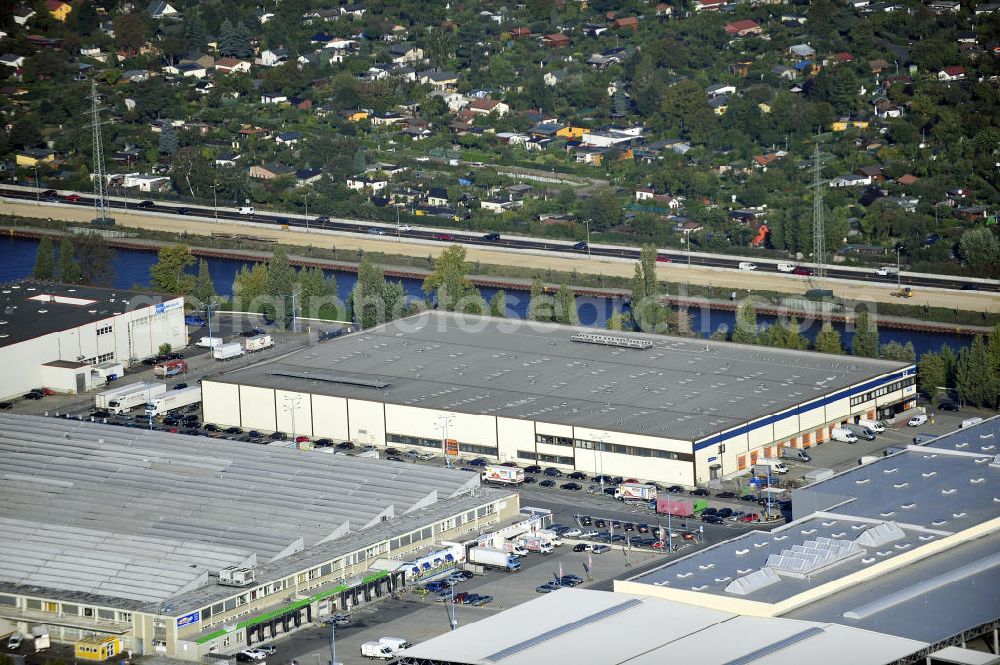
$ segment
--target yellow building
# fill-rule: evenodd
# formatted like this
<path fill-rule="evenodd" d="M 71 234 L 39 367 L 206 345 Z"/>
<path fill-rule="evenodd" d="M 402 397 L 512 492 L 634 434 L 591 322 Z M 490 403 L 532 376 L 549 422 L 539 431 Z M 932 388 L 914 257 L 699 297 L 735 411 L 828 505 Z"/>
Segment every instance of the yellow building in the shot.
<path fill-rule="evenodd" d="M 573 140 L 577 140 L 582 139 L 583 135 L 591 131 L 586 128 L 570 126 L 567 126 L 560 129 L 556 132 L 556 135 L 562 137 Z"/>
<path fill-rule="evenodd" d="M 121 644 L 118 636 L 106 635 L 92 635 L 83 638 L 74 643 L 75 658 L 99 661 L 103 661 L 116 655 L 121 652 Z"/>
<path fill-rule="evenodd" d="M 345 118 L 350 122 L 359 122 L 368 119 L 369 115 L 367 111 L 357 111 L 349 114 Z"/>
<path fill-rule="evenodd" d="M 831 125 L 831 130 L 837 132 L 845 131 L 850 127 L 861 129 L 867 129 L 869 126 L 869 122 L 865 120 L 856 120 L 844 118 L 834 121 Z"/>
<path fill-rule="evenodd" d="M 19 151 L 16 155 L 16 165 L 31 168 L 45 164 L 48 164 L 54 161 L 55 155 L 53 151 L 45 149 L 28 149 L 30 150 Z"/>
<path fill-rule="evenodd" d="M 51 16 L 55 19 L 61 22 L 65 22 L 73 7 L 69 4 L 60 0 L 48 0 L 46 3 L 46 7 Z"/>

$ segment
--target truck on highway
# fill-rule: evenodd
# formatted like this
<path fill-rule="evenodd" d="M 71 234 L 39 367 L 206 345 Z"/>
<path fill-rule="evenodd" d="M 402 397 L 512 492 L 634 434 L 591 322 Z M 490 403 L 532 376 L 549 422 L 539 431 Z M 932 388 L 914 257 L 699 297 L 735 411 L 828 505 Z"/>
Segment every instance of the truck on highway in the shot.
<path fill-rule="evenodd" d="M 518 556 L 496 549 L 476 546 L 469 550 L 468 559 L 471 563 L 477 564 L 489 568 L 493 568 L 513 572 L 519 570 L 521 566 Z"/>
<path fill-rule="evenodd" d="M 147 414 L 153 416 L 162 415 L 190 405 L 200 403 L 202 399 L 201 386 L 192 386 L 180 389 L 168 391 L 159 397 L 153 399 L 147 407 Z"/>
<path fill-rule="evenodd" d="M 104 410 L 116 414 L 124 413 L 137 406 L 145 404 L 151 400 L 160 396 L 166 392 L 166 385 L 162 383 L 151 383 L 139 382 L 108 391 L 101 392 L 95 396 L 95 407 L 100 410 Z"/>
<path fill-rule="evenodd" d="M 154 376 L 164 378 L 173 377 L 188 371 L 188 366 L 185 360 L 181 359 L 175 359 L 156 364 L 153 369 Z"/>
<path fill-rule="evenodd" d="M 657 488 L 654 484 L 632 483 L 622 483 L 615 488 L 614 498 L 629 504 L 647 504 L 657 498 Z"/>
<path fill-rule="evenodd" d="M 244 347 L 247 353 L 251 353 L 274 347 L 274 340 L 269 334 L 262 334 L 246 339 Z"/>
<path fill-rule="evenodd" d="M 679 517 L 690 517 L 694 515 L 694 506 L 693 502 L 689 500 L 673 498 L 669 497 L 660 497 L 656 499 L 656 513 L 663 515 L 668 515 Z"/>
<path fill-rule="evenodd" d="M 238 342 L 230 342 L 232 343 L 222 344 L 213 348 L 213 356 L 215 360 L 229 360 L 245 355 L 244 347 Z"/>
<path fill-rule="evenodd" d="M 524 469 L 497 465 L 487 465 L 484 469 L 481 475 L 482 482 L 516 486 L 524 483 L 525 474 Z"/>

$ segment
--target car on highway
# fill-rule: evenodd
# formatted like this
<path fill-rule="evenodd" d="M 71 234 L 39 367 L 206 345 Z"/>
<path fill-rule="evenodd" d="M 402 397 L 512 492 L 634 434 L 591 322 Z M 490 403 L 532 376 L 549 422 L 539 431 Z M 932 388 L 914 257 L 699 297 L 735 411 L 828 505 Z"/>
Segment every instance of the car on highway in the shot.
<path fill-rule="evenodd" d="M 658 262 L 667 263 L 671 263 L 673 262 L 672 258 L 664 255 L 659 255 L 658 253 L 656 260 Z"/>
<path fill-rule="evenodd" d="M 187 215 L 190 213 L 190 209 L 187 207 L 178 207 L 173 209 L 174 212 L 179 215 Z"/>
<path fill-rule="evenodd" d="M 545 479 L 538 483 L 540 487 L 554 487 L 556 484 L 554 480 L 549 479 Z"/>
<path fill-rule="evenodd" d="M 314 223 L 322 224 L 326 224 L 331 221 L 330 217 L 325 215 L 321 215 L 314 219 Z"/>
<path fill-rule="evenodd" d="M 805 276 L 810 276 L 814 275 L 814 271 L 815 270 L 800 266 L 793 269 L 792 274 L 796 275 Z"/>
<path fill-rule="evenodd" d="M 149 209 L 155 206 L 154 202 L 150 200 L 143 200 L 137 204 L 137 208 L 144 209 Z"/>
<path fill-rule="evenodd" d="M 738 269 L 741 271 L 757 271 L 757 265 L 751 262 L 740 262 L 738 265 Z"/>
<path fill-rule="evenodd" d="M 450 242 L 455 240 L 454 236 L 450 234 L 444 233 L 439 233 L 434 236 L 436 240 Z"/>
<path fill-rule="evenodd" d="M 381 229 L 377 228 L 371 228 L 368 230 L 368 234 L 380 236 L 385 235 L 385 231 Z"/>
<path fill-rule="evenodd" d="M 578 483 L 574 482 L 568 482 L 561 485 L 560 484 L 560 488 L 564 490 L 575 491 L 582 489 L 582 485 Z"/>
<path fill-rule="evenodd" d="M 64 199 L 69 202 L 78 202 L 82 200 L 82 197 L 78 194 L 73 193 L 65 196 Z"/>
<path fill-rule="evenodd" d="M 481 238 L 482 240 L 492 242 L 497 242 L 501 240 L 500 234 L 495 232 L 484 234 Z"/>
<path fill-rule="evenodd" d="M 588 250 L 588 242 L 582 241 L 574 244 L 572 247 L 573 250 L 584 251 Z"/>
<path fill-rule="evenodd" d="M 913 427 L 917 427 L 922 425 L 928 422 L 928 416 L 923 414 L 912 416 L 907 423 L 908 426 Z"/>

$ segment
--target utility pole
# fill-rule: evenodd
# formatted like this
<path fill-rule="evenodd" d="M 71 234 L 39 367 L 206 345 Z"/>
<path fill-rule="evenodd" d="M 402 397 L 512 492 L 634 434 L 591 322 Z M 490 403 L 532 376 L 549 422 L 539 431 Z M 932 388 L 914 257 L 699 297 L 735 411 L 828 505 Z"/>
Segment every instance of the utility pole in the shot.
<path fill-rule="evenodd" d="M 585 220 L 586 228 L 586 240 L 588 259 L 591 258 L 590 235 L 590 219 Z"/>
<path fill-rule="evenodd" d="M 298 326 L 297 305 L 301 297 L 301 290 L 293 292 L 291 295 L 292 309 L 291 316 L 292 314 L 292 332 L 295 333 L 299 332 Z"/>
<path fill-rule="evenodd" d="M 452 412 L 448 414 L 439 416 L 439 423 L 435 426 L 442 431 L 442 448 L 445 459 L 446 467 L 451 467 L 451 461 L 448 454 L 447 446 L 449 425 L 454 421 L 455 416 Z"/>
<path fill-rule="evenodd" d="M 826 274 L 825 261 L 825 233 L 823 215 L 823 198 L 821 186 L 821 173 L 820 148 L 817 140 L 814 155 L 814 172 L 813 223 L 813 248 L 815 267 L 815 278 L 820 279 L 825 278 Z"/>
<path fill-rule="evenodd" d="M 301 402 L 301 396 L 286 395 L 284 398 L 284 409 L 290 413 L 291 423 L 291 433 L 292 447 L 298 447 L 296 441 L 296 421 L 295 423 L 296 412 Z"/>
<path fill-rule="evenodd" d="M 107 187 L 103 153 L 103 144 L 100 115 L 101 108 L 97 91 L 96 80 L 92 80 L 90 97 L 91 101 L 91 116 L 93 163 L 93 181 L 95 220 L 100 223 L 106 223 L 111 220 L 108 216 Z"/>

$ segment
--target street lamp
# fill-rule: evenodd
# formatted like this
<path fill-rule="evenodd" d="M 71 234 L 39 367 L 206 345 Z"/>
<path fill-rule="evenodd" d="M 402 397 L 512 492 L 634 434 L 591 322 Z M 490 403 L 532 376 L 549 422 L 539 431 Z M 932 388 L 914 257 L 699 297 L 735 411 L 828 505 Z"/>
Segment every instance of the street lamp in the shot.
<path fill-rule="evenodd" d="M 897 289 L 901 288 L 900 263 L 900 252 L 902 248 L 902 245 L 897 245 L 895 249 L 896 255 L 896 265 L 897 285 Z"/>
<path fill-rule="evenodd" d="M 590 235 L 590 224 L 591 220 L 586 218 L 585 222 L 586 226 L 586 242 L 588 258 L 591 258 Z"/>
<path fill-rule="evenodd" d="M 217 223 L 218 221 L 218 217 L 217 194 L 217 183 L 212 183 L 213 195 L 213 200 L 214 218 Z"/>
<path fill-rule="evenodd" d="M 438 422 L 434 427 L 442 431 L 442 448 L 445 459 L 446 467 L 451 467 L 451 461 L 449 457 L 447 449 L 448 431 L 449 426 L 454 420 L 456 414 L 451 413 L 447 414 L 443 414 L 438 417 Z"/>
<path fill-rule="evenodd" d="M 308 206 L 308 192 L 304 192 L 303 194 L 305 205 L 305 211 L 306 221 L 305 219 L 306 231 L 308 234 L 309 230 Z"/>
<path fill-rule="evenodd" d="M 291 438 L 293 447 L 297 447 L 296 438 L 296 424 L 295 420 L 296 412 L 301 403 L 301 395 L 286 395 L 284 398 L 284 404 L 283 409 L 290 414 L 291 422 Z"/>
<path fill-rule="evenodd" d="M 36 191 L 36 205 L 40 205 L 40 192 L 38 174 L 38 167 L 36 164 L 33 168 L 34 172 L 35 185 Z"/>
<path fill-rule="evenodd" d="M 688 266 L 691 267 L 690 234 L 692 229 L 688 228 L 683 230 L 684 235 L 687 248 L 687 252 Z"/>
<path fill-rule="evenodd" d="M 600 481 L 601 495 L 604 496 L 605 488 L 605 477 L 603 471 L 603 459 L 604 445 L 608 438 L 608 434 L 603 434 L 595 438 L 595 454 L 599 452 L 598 458 L 599 462 L 599 468 L 598 472 Z"/>

